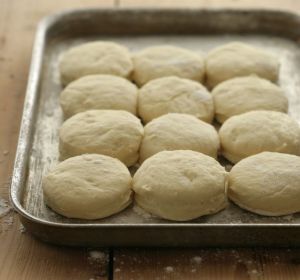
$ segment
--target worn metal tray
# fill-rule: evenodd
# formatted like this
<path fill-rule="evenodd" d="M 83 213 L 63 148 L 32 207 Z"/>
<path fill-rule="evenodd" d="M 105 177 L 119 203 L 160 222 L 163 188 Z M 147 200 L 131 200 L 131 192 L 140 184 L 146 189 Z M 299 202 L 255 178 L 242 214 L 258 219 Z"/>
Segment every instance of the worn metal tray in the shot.
<path fill-rule="evenodd" d="M 93 221 L 65 218 L 53 212 L 44 205 L 41 187 L 42 176 L 58 161 L 58 129 L 63 119 L 58 100 L 61 88 L 57 66 L 60 54 L 67 48 L 85 41 L 98 39 L 115 41 L 126 45 L 133 51 L 152 45 L 167 43 L 205 52 L 214 47 L 235 40 L 246 42 L 263 48 L 267 51 L 274 54 L 280 59 L 281 65 L 279 82 L 288 96 L 290 104 L 289 114 L 300 121 L 300 17 L 292 13 L 262 10 L 207 10 L 189 9 L 179 10 L 131 9 L 82 10 L 69 11 L 48 17 L 40 23 L 35 41 L 20 133 L 11 187 L 11 199 L 26 229 L 41 240 L 58 244 L 94 246 L 296 246 L 300 245 L 300 214 L 274 218 L 258 216 L 245 211 L 232 204 L 225 210 L 215 215 L 203 217 L 187 223 L 176 223 L 152 217 L 133 205 L 122 212 L 109 218 Z"/>

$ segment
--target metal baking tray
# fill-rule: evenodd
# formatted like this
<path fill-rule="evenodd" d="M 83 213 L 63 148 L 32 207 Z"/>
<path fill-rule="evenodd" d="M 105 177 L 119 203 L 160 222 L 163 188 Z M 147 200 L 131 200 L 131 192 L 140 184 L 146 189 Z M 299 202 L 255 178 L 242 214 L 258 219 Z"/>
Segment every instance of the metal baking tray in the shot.
<path fill-rule="evenodd" d="M 215 246 L 300 246 L 300 214 L 274 218 L 259 216 L 243 210 L 232 204 L 225 210 L 215 215 L 207 216 L 185 223 L 172 222 L 152 217 L 133 205 L 122 212 L 108 218 L 92 221 L 66 218 L 56 214 L 45 206 L 41 186 L 41 178 L 58 160 L 58 131 L 63 119 L 62 112 L 58 102 L 61 88 L 57 66 L 61 53 L 68 48 L 86 41 L 97 40 L 112 40 L 128 46 L 132 52 L 148 46 L 159 44 L 173 44 L 201 52 L 206 52 L 212 48 L 231 41 L 240 41 L 249 43 L 262 48 L 278 57 L 281 63 L 279 83 L 288 96 L 290 105 L 289 114 L 300 122 L 300 17 L 294 13 L 264 10 L 237 10 L 169 9 L 165 10 L 151 9 L 95 9 L 68 11 L 48 17 L 41 22 L 36 35 L 20 133 L 11 187 L 11 198 L 15 209 L 19 212 L 21 220 L 27 230 L 40 239 L 52 243 L 79 246 Z"/>

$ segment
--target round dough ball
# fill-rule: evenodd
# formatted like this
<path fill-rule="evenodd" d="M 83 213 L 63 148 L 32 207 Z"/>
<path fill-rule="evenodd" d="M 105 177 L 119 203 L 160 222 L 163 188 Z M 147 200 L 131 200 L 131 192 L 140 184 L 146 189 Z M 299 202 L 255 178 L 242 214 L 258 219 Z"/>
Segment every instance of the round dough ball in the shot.
<path fill-rule="evenodd" d="M 229 174 L 229 183 L 228 194 L 231 200 L 241 207 L 255 213 L 270 216 L 277 216 L 295 213 L 300 211 L 300 157 L 286 154 L 271 152 L 264 152 L 259 154 L 249 157 L 241 161 L 232 168 Z"/>
<path fill-rule="evenodd" d="M 144 162 L 134 175 L 133 182 L 133 189 L 135 193 L 135 201 L 140 207 L 149 212 L 163 218 L 176 221 L 185 221 L 194 219 L 204 215 L 215 213 L 225 208 L 227 204 L 226 194 L 227 180 L 227 173 L 223 167 L 213 158 L 197 152 L 186 150 L 178 150 L 174 151 L 165 151 L 158 153 Z"/>
<path fill-rule="evenodd" d="M 275 57 L 257 48 L 250 45 L 238 42 L 233 42 L 217 48 L 213 50 L 207 55 L 206 62 L 206 73 L 208 86 L 211 88 L 224 81 L 239 76 L 246 76 L 254 74 L 271 81 L 277 81 L 279 72 L 279 62 Z"/>
<path fill-rule="evenodd" d="M 134 165 L 139 157 L 138 153 L 143 134 L 143 126 L 138 118 L 126 111 L 110 110 L 91 110 L 86 112 L 78 113 L 63 123 L 59 133 L 60 141 L 60 156 L 61 160 L 81 154 L 91 153 L 102 154 L 117 158 L 128 166 Z"/>
<path fill-rule="evenodd" d="M 70 218 L 93 219 L 97 219 L 106 217 L 121 211 L 131 203 L 131 190 L 132 178 L 126 166 L 116 159 L 102 155 L 91 154 L 87 155 L 83 155 L 71 158 L 58 164 L 48 175 L 43 178 L 43 185 L 44 197 L 46 204 L 56 212 L 62 215 Z"/>
<path fill-rule="evenodd" d="M 166 45 L 156 46 L 147 48 L 134 55 L 133 58 L 134 69 L 133 76 L 134 81 L 140 86 L 154 79 L 169 76 L 176 76 L 198 81 L 203 81 L 205 71 L 204 60 L 200 54 L 197 54 L 189 50 L 177 47 Z"/>
<path fill-rule="evenodd" d="M 136 115 L 137 107 L 137 87 L 126 79 L 120 77 L 109 75 L 88 75 L 90 76 L 85 76 L 69 84 L 62 92 L 60 96 L 60 103 L 63 110 L 65 118 L 68 118 L 80 112 L 95 109 L 103 109 L 124 110 Z"/>
<path fill-rule="evenodd" d="M 191 115 L 175 113 L 169 113 L 171 114 L 164 115 L 149 122 L 144 128 L 144 135 L 140 150 L 140 162 L 142 162 L 146 159 L 159 152 L 165 150 L 191 150 L 203 153 L 212 157 L 216 158 L 220 144 L 218 134 L 213 126 L 202 121 Z"/>
<path fill-rule="evenodd" d="M 219 131 L 222 149 L 222 154 L 231 162 L 235 163 L 244 158 L 265 151 L 276 152 L 300 155 L 300 129 L 298 123 L 286 114 L 280 112 L 266 111 L 252 111 L 240 115 L 234 116 L 229 119 L 224 123 Z"/>
<path fill-rule="evenodd" d="M 234 78 L 221 83 L 213 89 L 212 94 L 214 100 L 216 115 L 216 119 L 221 123 L 232 116 L 254 110 L 264 110 L 277 111 L 286 113 L 288 110 L 288 100 L 281 88 L 267 80 L 258 77 L 252 74 L 251 76 Z"/>
<path fill-rule="evenodd" d="M 97 42 L 92 42 L 83 44 L 72 48 L 63 54 L 62 58 L 59 64 L 62 83 L 65 85 L 83 76 L 94 74 L 109 74 L 128 78 L 133 70 L 133 66 L 130 54 L 127 48 L 118 44 L 110 42 L 95 41 Z"/>
<path fill-rule="evenodd" d="M 199 83 L 191 80 L 171 76 L 157 79 L 150 81 L 139 90 L 138 107 L 139 114 L 142 119 L 146 123 L 162 115 L 169 113 L 184 113 L 193 115 L 202 120 L 211 123 L 214 116 L 214 106 L 212 97 L 205 87 Z"/>

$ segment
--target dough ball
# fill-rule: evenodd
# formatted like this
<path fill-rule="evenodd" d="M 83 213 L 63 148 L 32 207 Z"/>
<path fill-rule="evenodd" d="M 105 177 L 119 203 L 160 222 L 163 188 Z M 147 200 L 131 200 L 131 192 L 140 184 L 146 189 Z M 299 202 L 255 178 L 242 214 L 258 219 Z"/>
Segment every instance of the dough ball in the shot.
<path fill-rule="evenodd" d="M 234 78 L 221 83 L 213 89 L 212 94 L 214 101 L 216 114 L 216 118 L 221 124 L 227 119 L 232 116 L 254 110 L 266 110 L 284 112 L 286 113 L 288 109 L 288 100 L 281 88 L 267 80 L 258 77 L 252 74 L 251 76 Z"/>
<path fill-rule="evenodd" d="M 206 73 L 208 86 L 211 88 L 224 81 L 239 76 L 247 76 L 253 74 L 255 74 L 261 77 L 274 82 L 278 80 L 279 66 L 279 62 L 275 57 L 257 48 L 250 45 L 238 42 L 233 42 L 217 48 L 213 50 L 207 55 L 206 62 Z"/>
<path fill-rule="evenodd" d="M 213 158 L 197 152 L 186 150 L 177 150 L 175 151 L 165 151 L 158 153 L 144 162 L 134 175 L 133 182 L 133 189 L 135 192 L 135 200 L 138 205 L 145 210 L 153 214 L 166 219 L 177 221 L 185 221 L 194 219 L 204 215 L 216 213 L 226 207 L 227 203 L 226 194 L 227 178 L 227 174 L 224 168 Z"/>
<path fill-rule="evenodd" d="M 106 217 L 121 211 L 131 203 L 131 190 L 132 178 L 126 166 L 116 159 L 102 155 L 91 154 L 87 155 L 83 155 L 71 158 L 58 164 L 48 175 L 43 178 L 43 183 L 44 197 L 46 204 L 56 212 L 62 215 L 70 218 L 93 219 L 97 219 Z"/>
<path fill-rule="evenodd" d="M 244 159 L 234 166 L 229 173 L 229 185 L 228 194 L 231 200 L 241 207 L 255 213 L 270 216 L 277 216 L 295 213 L 300 211 L 300 157 L 286 154 L 271 152 L 264 152 Z"/>
<path fill-rule="evenodd" d="M 60 103 L 64 112 L 65 118 L 68 118 L 77 113 L 93 109 L 105 109 L 124 110 L 136 115 L 137 105 L 137 87 L 124 78 L 110 75 L 88 75 L 90 76 L 85 76 L 69 84 L 62 92 L 60 98 Z"/>
<path fill-rule="evenodd" d="M 140 86 L 154 79 L 169 76 L 176 76 L 198 81 L 203 81 L 205 71 L 204 60 L 201 55 L 183 48 L 166 45 L 161 46 L 157 46 L 146 48 L 133 56 L 134 71 L 133 74 L 134 81 Z"/>
<path fill-rule="evenodd" d="M 165 150 L 191 150 L 203 153 L 212 157 L 216 158 L 220 144 L 218 134 L 213 126 L 202 121 L 191 115 L 175 113 L 169 113 L 171 114 L 164 115 L 149 122 L 144 128 L 144 135 L 140 150 L 140 162 L 142 162 L 146 159 L 159 152 Z"/>
<path fill-rule="evenodd" d="M 155 118 L 168 113 L 184 113 L 193 115 L 202 120 L 208 122 L 212 122 L 214 115 L 214 106 L 212 97 L 205 87 L 199 83 L 191 80 L 171 76 L 169 77 L 165 77 L 152 80 L 142 87 L 139 91 L 139 95 L 138 108 L 139 114 L 145 123 L 150 121 Z"/>
<path fill-rule="evenodd" d="M 128 49 L 118 44 L 111 42 L 96 41 L 94 42 L 87 43 L 74 47 L 64 53 L 59 64 L 62 83 L 65 85 L 72 81 L 84 76 L 94 74 L 109 74 L 128 78 L 133 69 L 132 61 Z"/>
<path fill-rule="evenodd" d="M 138 159 L 138 153 L 143 134 L 143 127 L 138 118 L 126 111 L 110 110 L 91 110 L 85 112 L 79 113 L 64 122 L 60 130 L 59 136 L 60 138 L 60 157 L 62 160 L 74 156 L 88 153 L 102 154 L 117 158 L 128 166 L 134 165 Z"/>
<path fill-rule="evenodd" d="M 286 114 L 280 112 L 266 111 L 252 111 L 240 115 L 234 116 L 229 119 L 224 123 L 219 131 L 223 155 L 231 162 L 235 163 L 244 158 L 265 151 L 276 152 L 300 155 L 300 129 L 298 123 Z"/>

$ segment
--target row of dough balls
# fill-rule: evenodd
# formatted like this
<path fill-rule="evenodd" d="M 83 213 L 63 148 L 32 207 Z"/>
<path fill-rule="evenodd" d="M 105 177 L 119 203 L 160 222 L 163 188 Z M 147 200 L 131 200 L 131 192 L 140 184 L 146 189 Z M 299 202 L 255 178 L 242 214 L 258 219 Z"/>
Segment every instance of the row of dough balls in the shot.
<path fill-rule="evenodd" d="M 295 213 L 300 211 L 300 172 L 300 158 L 296 156 L 278 153 L 265 152 L 246 158 L 234 166 L 229 173 L 214 159 L 201 153 L 188 150 L 177 150 L 175 151 L 162 151 L 151 157 L 143 163 L 132 178 L 126 166 L 117 159 L 103 155 L 89 154 L 74 157 L 60 163 L 43 179 L 43 187 L 45 200 L 48 206 L 58 213 L 70 218 L 95 219 L 103 218 L 117 213 L 127 207 L 132 201 L 134 196 L 135 202 L 146 211 L 164 219 L 179 221 L 191 220 L 201 216 L 218 212 L 227 206 L 227 196 L 240 207 L 255 213 L 270 216 L 277 216 Z"/>
<path fill-rule="evenodd" d="M 203 153 L 217 159 L 219 151 L 230 161 L 235 163 L 246 157 L 266 151 L 300 155 L 300 128 L 297 122 L 285 113 L 270 111 L 252 111 L 232 117 L 223 124 L 218 133 L 213 126 L 189 114 L 172 113 L 161 116 L 151 121 L 143 127 L 139 119 L 127 111 L 115 110 L 89 110 L 75 115 L 64 122 L 59 130 L 59 139 L 60 159 L 64 160 L 71 157 L 87 153 L 89 154 L 96 153 L 118 158 L 127 166 L 132 166 L 139 160 L 140 164 L 158 152 L 166 150 L 191 150 Z"/>
<path fill-rule="evenodd" d="M 63 54 L 60 64 L 61 79 L 63 84 L 65 85 L 83 76 L 98 74 L 109 74 L 134 80 L 137 85 L 141 86 L 153 79 L 169 76 L 176 76 L 200 82 L 206 81 L 209 88 L 211 88 L 223 81 L 239 76 L 247 76 L 251 74 L 256 74 L 261 77 L 274 82 L 278 80 L 279 62 L 275 57 L 253 46 L 238 42 L 230 43 L 214 49 L 205 57 L 199 53 L 193 52 L 183 48 L 167 45 L 149 47 L 137 53 L 131 55 L 126 47 L 112 42 L 97 41 L 80 45 L 72 48 Z"/>

